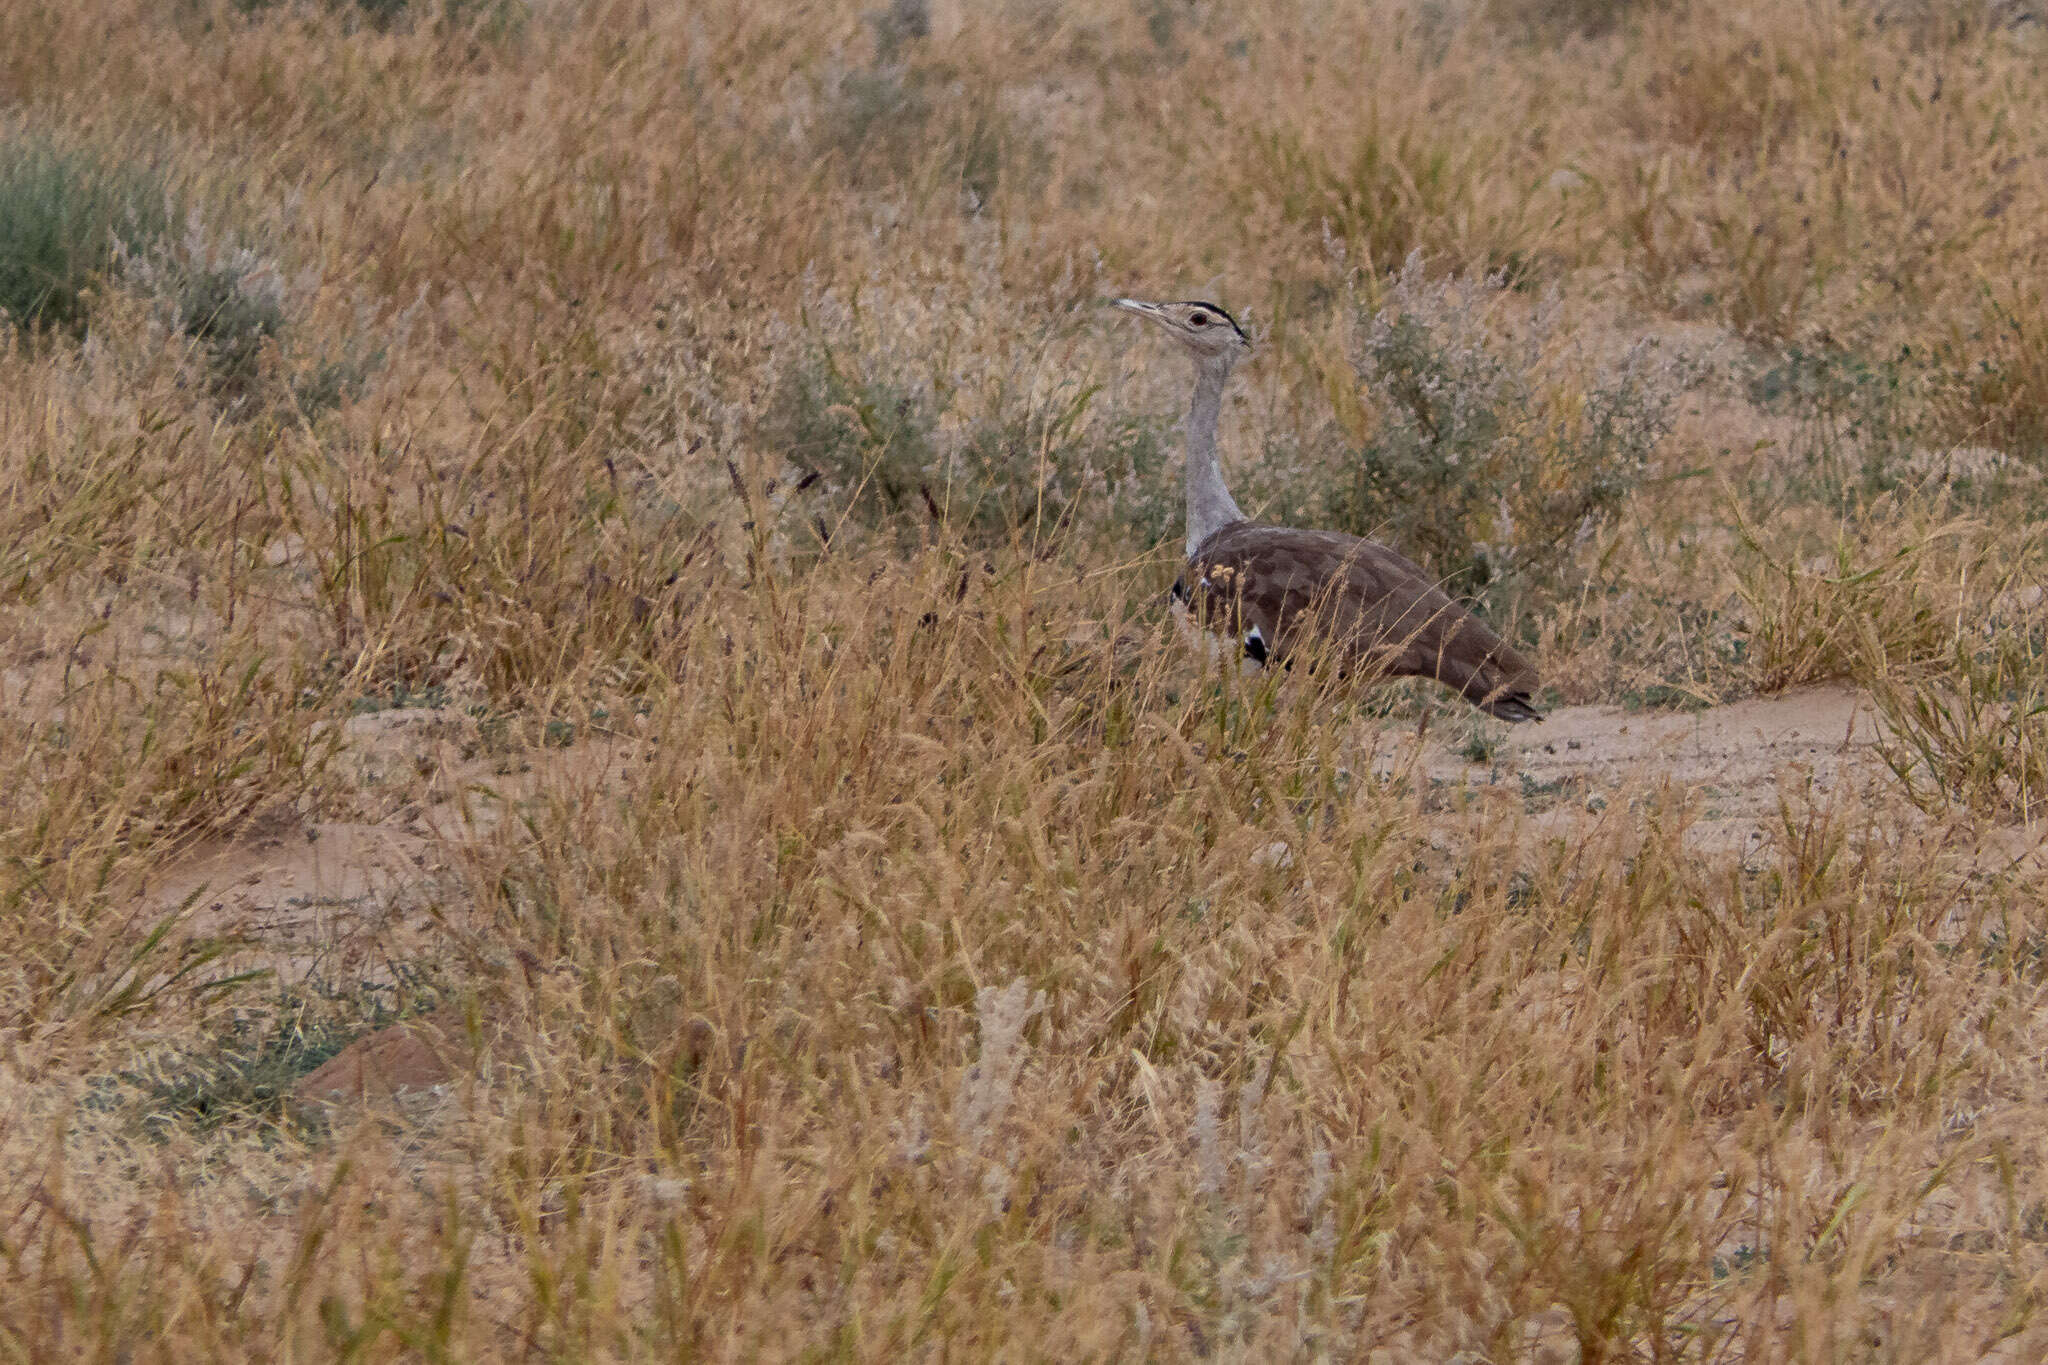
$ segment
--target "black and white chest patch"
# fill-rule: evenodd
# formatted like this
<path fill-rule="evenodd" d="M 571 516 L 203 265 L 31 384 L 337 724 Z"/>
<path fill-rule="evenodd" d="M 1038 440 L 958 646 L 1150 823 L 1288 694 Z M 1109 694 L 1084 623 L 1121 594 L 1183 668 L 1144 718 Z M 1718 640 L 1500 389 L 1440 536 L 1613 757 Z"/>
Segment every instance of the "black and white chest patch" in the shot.
<path fill-rule="evenodd" d="M 1185 579 L 1176 579 L 1169 592 L 1169 609 L 1177 627 L 1190 646 L 1212 657 L 1227 647 L 1227 637 L 1221 638 L 1211 631 L 1199 628 L 1194 616 L 1193 600 Z M 1269 646 L 1258 626 L 1254 625 L 1244 632 L 1239 642 L 1243 667 L 1249 670 L 1262 669 L 1270 660 Z M 1206 575 L 1201 580 L 1201 587 L 1210 591 L 1215 591 L 1215 586 Z"/>

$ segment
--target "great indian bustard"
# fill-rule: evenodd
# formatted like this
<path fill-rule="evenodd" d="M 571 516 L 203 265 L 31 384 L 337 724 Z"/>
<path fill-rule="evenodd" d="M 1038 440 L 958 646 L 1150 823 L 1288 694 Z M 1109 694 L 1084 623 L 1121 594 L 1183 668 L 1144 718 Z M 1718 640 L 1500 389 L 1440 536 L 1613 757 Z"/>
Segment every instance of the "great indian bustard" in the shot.
<path fill-rule="evenodd" d="M 1477 617 L 1450 599 L 1420 568 L 1387 546 L 1342 533 L 1260 524 L 1247 519 L 1226 487 L 1218 461 L 1217 432 L 1222 396 L 1235 364 L 1251 352 L 1251 343 L 1228 312 L 1209 302 L 1152 303 L 1120 298 L 1115 305 L 1157 323 L 1193 357 L 1196 384 L 1186 425 L 1187 565 L 1173 589 L 1173 612 L 1241 647 L 1245 658 L 1258 665 L 1328 651 L 1343 669 L 1381 677 L 1411 676 L 1435 678 L 1484 712 L 1508 721 L 1542 720 L 1532 701 L 1540 679 L 1532 665 Z"/>

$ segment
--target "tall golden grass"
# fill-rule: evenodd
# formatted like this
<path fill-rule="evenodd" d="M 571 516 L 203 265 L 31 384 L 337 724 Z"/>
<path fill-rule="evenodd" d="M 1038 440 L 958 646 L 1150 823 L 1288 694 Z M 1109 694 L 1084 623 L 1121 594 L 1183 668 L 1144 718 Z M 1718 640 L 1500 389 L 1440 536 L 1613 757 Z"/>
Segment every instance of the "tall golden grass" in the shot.
<path fill-rule="evenodd" d="M 0 1341 L 22 1358 L 2033 1359 L 2048 1246 L 2040 869 L 1994 855 L 2043 810 L 2041 600 L 2048 345 L 2036 286 L 2048 244 L 2048 74 L 2033 29 L 1963 5 L 1131 5 L 459 3 L 408 6 L 17 3 L 0 46 L 0 138 L 54 136 L 178 173 L 197 234 L 269 261 L 288 320 L 233 395 L 208 379 L 208 341 L 120 270 L 95 288 L 83 338 L 4 331 L 0 371 Z M 1764 850 L 1739 859 L 1690 836 L 1705 798 L 1643 768 L 1588 813 L 1503 784 L 1441 782 L 1421 758 L 1431 702 L 1205 672 L 1160 627 L 1175 545 L 1171 488 L 1055 466 L 1176 419 L 1181 367 L 1094 310 L 1112 294 L 1215 295 L 1263 333 L 1228 419 L 1231 464 L 1277 506 L 1372 438 L 1387 399 L 1358 384 L 1351 331 L 1412 252 L 1433 275 L 1500 275 L 1500 345 L 1545 309 L 1532 383 L 1570 441 L 1589 373 L 1647 336 L 1686 360 L 1686 408 L 1620 518 L 1572 538 L 1555 581 L 1494 605 L 1545 664 L 1557 705 L 1726 698 L 1846 677 L 1878 691 L 1896 781 L 1821 791 L 1787 778 Z M 290 957 L 171 886 L 196 853 L 417 816 L 432 837 L 425 940 L 392 932 L 353 959 Z M 249 1041 L 287 1073 L 317 1064 L 306 1000 L 361 1028 L 422 981 L 477 1054 L 439 1093 L 320 1120 L 220 1070 Z M 985 432 L 1033 478 L 1069 477 L 1075 516 L 973 530 L 950 521 L 942 469 L 887 527 L 856 513 L 863 466 L 830 474 L 776 433 L 840 430 L 871 478 L 898 439 L 878 402 L 926 413 L 937 450 Z M 465 738 L 447 764 L 364 764 L 366 709 L 439 706 Z M 776 407 L 823 352 L 867 388 L 805 427 Z"/>

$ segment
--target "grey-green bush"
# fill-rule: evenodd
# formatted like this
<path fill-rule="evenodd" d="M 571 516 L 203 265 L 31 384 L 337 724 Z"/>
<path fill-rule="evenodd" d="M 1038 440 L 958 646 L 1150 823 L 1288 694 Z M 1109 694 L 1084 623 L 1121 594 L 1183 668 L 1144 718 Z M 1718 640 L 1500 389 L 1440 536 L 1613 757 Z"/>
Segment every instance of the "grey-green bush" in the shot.
<path fill-rule="evenodd" d="M 1096 414 L 1094 388 L 1061 388 L 1041 397 L 999 398 L 973 419 L 941 432 L 952 402 L 929 380 L 900 374 L 881 358 L 813 342 L 784 370 L 754 433 L 757 444 L 822 477 L 826 488 L 863 524 L 907 535 L 936 521 L 973 543 L 999 544 L 1018 536 L 1044 543 L 1059 537 L 1152 545 L 1174 535 L 1180 515 L 1178 457 L 1160 424 L 1133 413 Z"/>
<path fill-rule="evenodd" d="M 87 323 L 89 292 L 106 278 L 123 256 L 144 256 L 162 244 L 178 214 L 177 193 L 163 172 L 151 164 L 121 158 L 41 132 L 17 130 L 0 134 L 0 311 L 22 332 L 81 332 Z"/>
<path fill-rule="evenodd" d="M 1628 494 L 1647 477 L 1654 448 L 1670 428 L 1684 368 L 1641 345 L 1591 378 L 1575 422 L 1559 423 L 1545 409 L 1532 345 L 1521 355 L 1490 331 L 1482 314 L 1499 281 L 1426 280 L 1418 255 L 1412 255 L 1380 308 L 1360 311 L 1352 358 L 1362 384 L 1381 404 L 1381 420 L 1369 443 L 1354 452 L 1326 495 L 1326 515 L 1337 528 L 1389 541 L 1463 593 L 1540 586 L 1552 580 L 1578 541 L 1617 514 Z"/>
<path fill-rule="evenodd" d="M 928 489 L 933 477 L 936 413 L 933 395 L 890 378 L 850 375 L 831 348 L 819 344 L 806 347 L 800 357 L 782 371 L 756 433 L 757 442 L 807 469 L 819 472 L 830 485 L 843 490 L 853 511 L 867 521 L 885 521 L 909 512 L 921 504 L 920 487 Z"/>
<path fill-rule="evenodd" d="M 286 284 L 276 265 L 248 246 L 212 232 L 195 215 L 177 240 L 126 260 L 124 273 L 129 282 L 153 298 L 165 323 L 177 333 L 199 343 L 207 359 L 210 385 L 219 397 L 237 401 L 253 397 L 262 385 L 265 352 L 282 342 L 288 321 Z"/>

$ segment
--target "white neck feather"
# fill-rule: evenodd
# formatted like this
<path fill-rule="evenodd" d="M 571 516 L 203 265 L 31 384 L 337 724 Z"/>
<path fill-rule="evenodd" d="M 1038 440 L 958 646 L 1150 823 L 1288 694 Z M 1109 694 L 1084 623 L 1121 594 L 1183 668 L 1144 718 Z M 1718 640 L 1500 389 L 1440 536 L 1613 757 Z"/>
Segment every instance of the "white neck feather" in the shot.
<path fill-rule="evenodd" d="M 1227 354 L 1196 359 L 1196 385 L 1185 428 L 1186 446 L 1187 552 L 1191 557 L 1202 542 L 1221 527 L 1246 519 L 1225 484 L 1219 462 L 1217 433 L 1223 392 L 1232 370 L 1233 358 Z"/>

